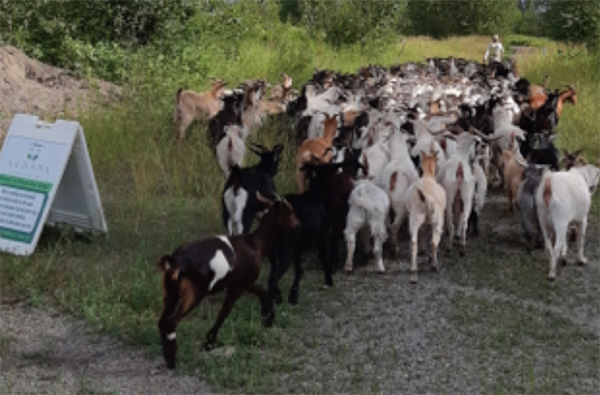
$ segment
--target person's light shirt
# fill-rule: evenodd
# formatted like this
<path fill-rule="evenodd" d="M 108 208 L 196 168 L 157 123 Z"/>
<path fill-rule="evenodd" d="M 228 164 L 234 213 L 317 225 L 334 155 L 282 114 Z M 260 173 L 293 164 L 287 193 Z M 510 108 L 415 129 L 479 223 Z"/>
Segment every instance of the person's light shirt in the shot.
<path fill-rule="evenodd" d="M 484 62 L 487 62 L 489 57 L 492 61 L 500 62 L 504 51 L 504 49 L 501 43 L 499 42 L 491 42 L 488 46 L 484 56 Z"/>

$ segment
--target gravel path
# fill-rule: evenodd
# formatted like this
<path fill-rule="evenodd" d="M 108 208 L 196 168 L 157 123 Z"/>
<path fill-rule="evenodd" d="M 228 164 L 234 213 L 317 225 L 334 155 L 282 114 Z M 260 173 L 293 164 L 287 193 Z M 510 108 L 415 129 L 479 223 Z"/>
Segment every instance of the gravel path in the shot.
<path fill-rule="evenodd" d="M 0 393 L 13 394 L 37 393 L 70 394 L 101 394 L 108 393 L 131 394 L 204 394 L 211 392 L 204 383 L 195 378 L 175 374 L 165 369 L 162 358 L 150 360 L 139 350 L 92 331 L 85 323 L 46 307 L 42 309 L 32 307 L 24 303 L 9 304 L 3 303 L 1 307 L 0 336 Z"/>

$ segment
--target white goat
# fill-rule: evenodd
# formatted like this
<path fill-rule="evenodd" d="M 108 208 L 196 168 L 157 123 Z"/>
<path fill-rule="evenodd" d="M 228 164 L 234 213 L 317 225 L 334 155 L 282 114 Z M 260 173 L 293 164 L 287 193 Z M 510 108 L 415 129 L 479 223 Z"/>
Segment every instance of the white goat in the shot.
<path fill-rule="evenodd" d="M 444 209 L 446 205 L 446 193 L 443 187 L 437 183 L 435 176 L 436 168 L 436 155 L 431 145 L 430 154 L 423 152 L 421 162 L 423 170 L 423 176 L 409 187 L 407 194 L 407 198 L 406 208 L 409 212 L 409 226 L 411 237 L 411 283 L 417 283 L 417 266 L 418 236 L 419 230 L 424 223 L 430 223 L 432 228 L 432 234 L 430 256 L 430 262 L 434 270 L 437 270 L 438 265 L 437 258 L 437 248 L 440 241 L 443 230 L 444 222 Z"/>
<path fill-rule="evenodd" d="M 373 249 L 377 271 L 384 272 L 385 268 L 383 264 L 382 251 L 383 244 L 387 237 L 386 224 L 386 219 L 389 211 L 390 203 L 389 199 L 386 193 L 372 182 L 368 180 L 359 180 L 355 184 L 349 198 L 349 210 L 347 216 L 346 227 L 344 231 L 345 238 L 347 245 L 347 257 L 345 265 L 345 270 L 350 273 L 353 268 L 353 258 L 356 242 L 356 234 L 364 225 L 369 225 L 370 231 L 374 241 L 374 245 Z"/>
<path fill-rule="evenodd" d="M 390 226 L 391 248 L 396 257 L 398 253 L 398 231 L 404 220 L 406 215 L 407 190 L 415 181 L 419 179 L 418 173 L 409 154 L 408 141 L 409 137 L 407 134 L 397 131 L 392 136 L 390 140 L 390 151 L 392 154 L 392 161 L 387 164 L 382 171 L 377 182 L 388 194 L 390 199 L 392 209 L 394 213 L 394 219 Z"/>
<path fill-rule="evenodd" d="M 475 185 L 475 180 L 469 162 L 474 156 L 474 144 L 477 138 L 469 133 L 461 133 L 457 139 L 457 149 L 453 156 L 447 159 L 444 168 L 439 170 L 438 180 L 445 190 L 447 198 L 446 215 L 446 228 L 448 236 L 448 249 L 452 246 L 454 236 L 455 224 L 457 228 L 457 232 L 460 238 L 460 242 L 459 255 L 464 257 L 466 245 L 466 234 L 469 216 L 472 208 Z"/>
<path fill-rule="evenodd" d="M 218 164 L 226 179 L 228 178 L 232 166 L 235 164 L 242 166 L 246 150 L 245 139 L 248 133 L 246 128 L 235 125 L 225 126 L 225 135 L 219 142 L 216 147 L 216 152 Z"/>
<path fill-rule="evenodd" d="M 600 169 L 592 165 L 573 168 L 568 171 L 563 171 L 554 173 L 546 172 L 536 192 L 536 203 L 539 221 L 543 235 L 546 249 L 550 256 L 550 270 L 547 278 L 552 281 L 556 278 L 556 271 L 557 261 L 565 259 L 567 248 L 567 242 L 566 238 L 569 225 L 575 225 L 577 229 L 577 261 L 581 264 L 587 264 L 587 260 L 584 255 L 584 242 L 587 225 L 587 219 L 591 203 L 591 196 L 595 191 L 600 181 Z"/>

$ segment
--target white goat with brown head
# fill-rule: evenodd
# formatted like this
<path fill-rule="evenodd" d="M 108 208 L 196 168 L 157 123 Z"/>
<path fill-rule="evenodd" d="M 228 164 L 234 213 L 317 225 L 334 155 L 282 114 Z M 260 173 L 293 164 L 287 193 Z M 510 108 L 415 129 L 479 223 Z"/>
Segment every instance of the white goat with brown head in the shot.
<path fill-rule="evenodd" d="M 411 283 L 417 283 L 417 266 L 418 238 L 419 230 L 423 224 L 427 223 L 431 224 L 432 230 L 432 234 L 430 254 L 430 262 L 433 269 L 437 270 L 438 265 L 437 258 L 437 250 L 443 230 L 444 222 L 444 210 L 446 206 L 446 191 L 436 180 L 436 154 L 432 143 L 429 153 L 421 152 L 421 165 L 423 169 L 423 176 L 409 187 L 407 194 L 406 208 L 409 213 L 409 226 L 411 238 Z"/>

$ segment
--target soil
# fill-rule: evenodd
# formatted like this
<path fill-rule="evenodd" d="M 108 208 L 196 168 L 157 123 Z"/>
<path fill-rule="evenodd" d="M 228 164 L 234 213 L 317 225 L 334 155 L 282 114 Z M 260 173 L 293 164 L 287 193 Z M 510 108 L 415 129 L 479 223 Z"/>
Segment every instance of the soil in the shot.
<path fill-rule="evenodd" d="M 187 393 L 209 393 L 207 386 L 196 378 L 177 375 L 172 371 L 165 369 L 162 358 L 150 360 L 140 351 L 115 340 L 92 331 L 85 323 L 60 313 L 49 307 L 36 308 L 24 303 L 8 304 L 4 302 L 1 306 L 0 332 L 6 344 L 0 355 L 0 392 L 13 394 L 30 393 L 60 393 L 65 394 L 98 393 L 148 394 Z"/>
<path fill-rule="evenodd" d="M 63 69 L 47 65 L 29 57 L 15 47 L 5 45 L 0 47 L 0 142 L 3 142 L 13 116 L 18 113 L 23 113 L 37 115 L 42 119 L 52 121 L 57 118 L 73 117 L 88 108 L 90 104 L 105 101 L 110 101 L 120 97 L 121 91 L 118 86 L 105 81 L 81 79 L 77 78 L 70 72 Z"/>

